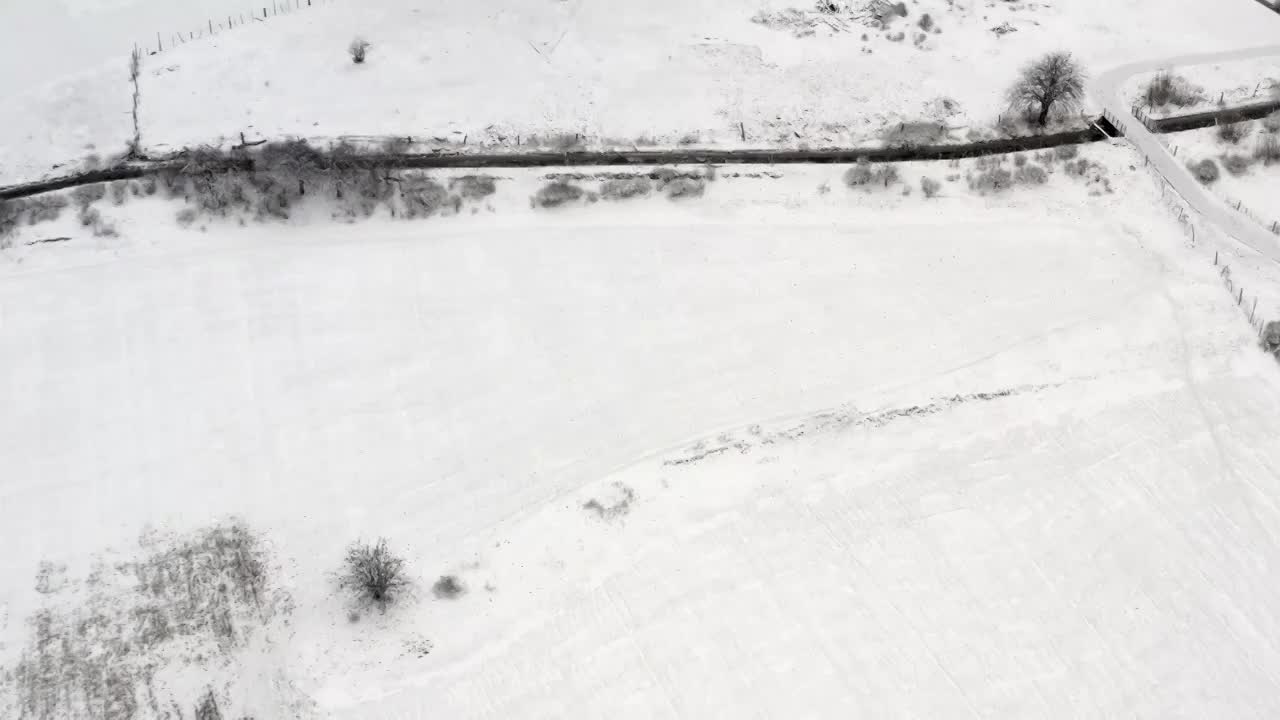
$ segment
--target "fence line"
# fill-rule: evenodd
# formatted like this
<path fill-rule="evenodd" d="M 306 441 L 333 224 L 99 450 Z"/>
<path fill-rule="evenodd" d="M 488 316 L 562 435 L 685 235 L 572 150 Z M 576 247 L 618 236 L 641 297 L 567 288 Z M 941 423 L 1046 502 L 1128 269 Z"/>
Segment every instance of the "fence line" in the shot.
<path fill-rule="evenodd" d="M 330 4 L 336 0 L 270 0 L 270 5 L 264 4 L 269 0 L 257 0 L 264 3 L 261 7 L 253 7 L 246 13 L 230 13 L 223 17 L 209 18 L 195 30 L 172 32 L 155 32 L 155 46 L 149 43 L 141 45 L 135 43 L 134 49 L 145 55 L 154 55 L 171 50 L 181 45 L 215 35 L 254 22 L 262 22 L 269 18 L 284 14 L 288 14 L 311 7 Z"/>

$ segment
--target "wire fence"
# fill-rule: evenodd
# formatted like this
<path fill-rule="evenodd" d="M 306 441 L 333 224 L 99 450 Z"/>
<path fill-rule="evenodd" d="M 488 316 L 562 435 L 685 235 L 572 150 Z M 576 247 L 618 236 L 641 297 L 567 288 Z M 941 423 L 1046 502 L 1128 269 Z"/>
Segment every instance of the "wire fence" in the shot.
<path fill-rule="evenodd" d="M 1206 223 L 1186 202 L 1169 181 L 1153 167 L 1149 157 L 1144 155 L 1144 166 L 1149 169 L 1149 176 L 1160 191 L 1163 204 L 1178 222 L 1193 247 L 1212 236 L 1223 234 L 1216 227 Z M 1229 266 L 1216 249 L 1213 261 L 1226 288 L 1257 334 L 1262 344 L 1268 351 L 1277 352 L 1270 334 L 1275 332 L 1277 323 L 1269 323 L 1258 314 L 1258 294 L 1248 295 L 1244 287 L 1233 277 Z M 1110 112 L 1103 112 L 1106 119 L 1123 134 L 1128 134 L 1125 122 Z M 1143 120 L 1141 115 L 1134 116 L 1150 128 L 1149 120 Z"/>
<path fill-rule="evenodd" d="M 312 7 L 332 4 L 336 0 L 270 0 L 271 4 L 250 8 L 248 12 L 230 13 L 225 16 L 207 18 L 205 22 L 196 28 L 173 32 L 156 31 L 154 45 L 149 41 L 145 44 L 135 44 L 134 50 L 145 55 L 154 55 L 171 50 L 181 45 L 217 35 L 251 23 L 262 22 L 280 15 L 286 15 Z"/>

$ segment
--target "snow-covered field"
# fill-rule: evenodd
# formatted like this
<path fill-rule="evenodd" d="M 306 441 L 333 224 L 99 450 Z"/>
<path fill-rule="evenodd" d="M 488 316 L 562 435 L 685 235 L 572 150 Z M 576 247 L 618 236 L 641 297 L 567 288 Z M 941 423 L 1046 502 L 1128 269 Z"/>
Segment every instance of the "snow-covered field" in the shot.
<path fill-rule="evenodd" d="M 1099 145 L 1085 152 L 1106 167 L 1114 192 L 1098 194 L 1060 171 L 1045 185 L 982 198 L 945 181 L 939 198 L 845 189 L 836 167 L 725 169 L 701 199 L 672 202 L 660 196 L 547 210 L 529 207 L 539 173 L 504 173 L 492 198 L 451 218 L 330 223 L 318 209 L 280 225 L 214 220 L 179 229 L 173 204 L 153 197 L 105 207 L 120 235 L 93 239 L 69 219 L 23 229 L 0 258 L 0 458 L 1 529 L 0 716 L 74 718 L 55 698 L 131 682 L 152 690 L 127 717 L 163 717 L 172 699 L 186 716 L 211 686 L 226 717 L 1233 717 L 1274 717 L 1280 710 L 1277 604 L 1280 378 L 1218 278 L 1206 248 L 1189 248 L 1130 150 Z M 234 516 L 261 541 L 266 578 L 245 607 L 198 588 L 186 595 L 232 611 L 228 625 L 143 635 L 174 590 L 133 590 L 130 577 L 182 577 L 182 557 L 224 559 L 236 579 L 242 535 L 203 537 L 200 529 Z M 406 556 L 419 596 L 354 620 L 330 577 L 350 540 L 382 536 Z M 70 645 L 83 651 L 75 674 L 51 669 L 49 649 Z M 442 574 L 456 575 L 468 590 L 455 600 L 434 599 L 429 586 Z M 966 171 L 944 165 L 902 167 L 908 182 Z M 93 644 L 114 623 L 143 647 Z M 12 705 L 54 687 L 22 716 Z M 105 661 L 136 673 L 93 676 Z M 62 233 L 71 241 L 26 245 Z"/>
<path fill-rule="evenodd" d="M 500 5 L 381 0 L 375 3 L 335 0 L 331 4 L 248 25 L 145 58 L 142 89 L 143 142 L 154 151 L 259 136 L 401 135 L 440 144 L 518 148 L 533 136 L 553 146 L 557 136 L 582 137 L 591 145 L 851 145 L 880 142 L 886 129 L 910 122 L 944 123 L 955 141 L 989 129 L 1007 108 L 1003 94 L 1023 62 L 1052 48 L 1070 49 L 1095 73 L 1122 62 L 1264 44 L 1275 39 L 1280 17 L 1251 0 L 1184 0 L 1174 10 L 1162 0 L 1079 0 L 1069 3 L 975 0 L 919 0 L 885 30 L 868 27 L 847 9 L 830 16 L 815 13 L 808 1 L 655 0 L 641 4 L 577 0 L 508 0 Z M 122 34 L 115 57 L 74 77 L 48 85 L 23 86 L 0 110 L 10 140 L 0 151 L 0 182 L 33 179 L 94 152 L 103 157 L 120 151 L 130 136 L 127 55 L 134 43 L 154 47 L 154 31 L 173 28 L 174 3 L 119 0 L 120 12 L 137 23 L 129 36 L 101 10 L 94 23 Z M 367 65 L 354 67 L 344 51 L 357 34 L 374 43 Z M 207 3 L 192 7 L 192 25 L 238 8 L 217 11 Z M 143 20 L 150 5 L 165 8 L 154 22 Z M 31 38 L 14 39 L 32 57 Z M 927 13 L 932 22 L 927 33 L 919 26 Z"/>

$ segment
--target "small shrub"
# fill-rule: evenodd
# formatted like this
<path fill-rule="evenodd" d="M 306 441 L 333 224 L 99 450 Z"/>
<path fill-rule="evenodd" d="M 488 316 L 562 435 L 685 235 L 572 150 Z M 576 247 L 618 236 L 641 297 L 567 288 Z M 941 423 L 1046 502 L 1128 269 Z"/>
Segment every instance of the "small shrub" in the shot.
<path fill-rule="evenodd" d="M 181 210 L 177 213 L 176 218 L 179 225 L 185 228 L 192 226 L 198 217 L 198 211 L 194 208 L 189 207 Z"/>
<path fill-rule="evenodd" d="M 547 208 L 558 207 L 582 199 L 585 194 L 584 189 L 565 180 L 555 180 L 538 190 L 533 199 L 534 205 L 538 207 Z"/>
<path fill-rule="evenodd" d="M 621 200 L 647 196 L 652 192 L 652 183 L 649 178 L 641 176 L 636 177 L 613 179 L 602 184 L 600 193 L 603 198 L 611 200 Z"/>
<path fill-rule="evenodd" d="M 363 64 L 366 60 L 368 50 L 371 46 L 369 42 L 361 38 L 356 38 L 350 43 L 348 51 L 354 64 Z"/>
<path fill-rule="evenodd" d="M 857 160 L 857 163 L 846 171 L 843 177 L 844 182 L 848 188 L 863 188 L 871 184 L 874 180 L 875 176 L 870 164 L 865 158 Z"/>
<path fill-rule="evenodd" d="M 926 177 L 922 177 L 921 182 L 921 189 L 926 198 L 933 198 L 937 196 L 941 189 L 941 183 L 933 178 Z"/>
<path fill-rule="evenodd" d="M 1250 169 L 1253 160 L 1248 156 L 1241 154 L 1230 153 L 1222 157 L 1222 166 L 1228 173 L 1234 176 L 1239 176 L 1244 174 Z"/>
<path fill-rule="evenodd" d="M 1174 75 L 1168 72 L 1162 72 L 1154 76 L 1143 91 L 1143 98 L 1146 104 L 1151 107 L 1162 107 L 1168 105 L 1183 107 L 1194 105 L 1201 100 L 1202 96 L 1198 89 L 1192 87 L 1182 77 Z"/>
<path fill-rule="evenodd" d="M 873 174 L 873 182 L 886 188 L 900 180 L 899 172 L 896 165 L 890 164 L 884 164 L 879 166 Z"/>
<path fill-rule="evenodd" d="M 1254 151 L 1254 157 L 1267 165 L 1271 165 L 1276 163 L 1280 163 L 1280 137 L 1273 135 L 1266 135 L 1258 138 Z"/>
<path fill-rule="evenodd" d="M 410 586 L 404 570 L 404 561 L 389 550 L 386 539 L 380 539 L 372 545 L 357 541 L 348 547 L 339 579 L 340 586 L 353 594 L 358 601 L 375 604 L 383 609 Z"/>
<path fill-rule="evenodd" d="M 449 183 L 449 190 L 456 193 L 462 198 L 468 200 L 480 200 L 493 195 L 496 191 L 496 182 L 494 177 L 483 175 L 469 175 L 451 179 Z"/>
<path fill-rule="evenodd" d="M 1055 148 L 1053 152 L 1055 158 L 1059 160 L 1070 160 L 1076 158 L 1079 153 L 1079 149 L 1077 145 L 1063 145 Z"/>
<path fill-rule="evenodd" d="M 409 220 L 421 217 L 430 217 L 449 210 L 456 212 L 461 205 L 461 197 L 451 196 L 444 186 L 429 177 L 419 177 L 404 178 L 400 183 L 401 195 L 405 215 Z"/>
<path fill-rule="evenodd" d="M 148 176 L 141 179 L 135 187 L 137 188 L 135 192 L 145 196 L 154 196 L 158 189 L 158 180 L 153 176 Z"/>
<path fill-rule="evenodd" d="M 690 198 L 700 197 L 704 194 L 707 180 L 701 177 L 679 177 L 663 184 L 663 191 L 669 199 Z"/>
<path fill-rule="evenodd" d="M 1048 180 L 1048 175 L 1044 168 L 1032 164 L 1018 168 L 1014 176 L 1015 181 L 1019 184 L 1033 186 L 1046 184 Z"/>
<path fill-rule="evenodd" d="M 1022 153 L 1018 153 L 1013 156 L 1014 166 L 1020 168 L 1027 164 L 1028 160 L 1026 156 Z"/>
<path fill-rule="evenodd" d="M 23 206 L 26 210 L 27 222 L 30 225 L 57 220 L 60 216 L 62 211 L 70 204 L 66 196 L 54 194 L 55 195 L 45 195 L 28 198 Z"/>
<path fill-rule="evenodd" d="M 78 220 L 83 227 L 91 227 L 100 222 L 102 218 L 100 212 L 95 208 L 86 206 L 82 206 L 78 215 Z"/>
<path fill-rule="evenodd" d="M 934 22 L 932 16 L 928 13 L 923 13 L 918 22 L 918 26 L 925 32 L 930 32 L 934 27 Z"/>
<path fill-rule="evenodd" d="M 441 599 L 453 600 L 466 593 L 466 589 L 460 579 L 452 575 L 446 575 L 440 577 L 435 583 L 432 588 L 433 593 L 436 598 Z"/>
<path fill-rule="evenodd" d="M 110 183 L 110 195 L 112 204 L 118 206 L 122 206 L 128 197 L 130 185 L 128 181 L 121 180 Z"/>
<path fill-rule="evenodd" d="M 1189 164 L 1188 168 L 1196 179 L 1203 184 L 1207 185 L 1217 181 L 1220 177 L 1220 171 L 1218 165 L 1211 159 L 1206 159 L 1196 163 Z"/>
<path fill-rule="evenodd" d="M 1234 145 L 1237 144 L 1249 134 L 1250 128 L 1248 123 L 1228 121 L 1217 125 L 1216 134 L 1221 141 Z"/>
<path fill-rule="evenodd" d="M 1262 126 L 1265 131 L 1269 133 L 1280 133 L 1280 110 L 1273 112 L 1262 119 Z"/>
<path fill-rule="evenodd" d="M 77 205 L 81 207 L 85 207 L 104 198 L 107 191 L 106 185 L 102 183 L 96 183 L 88 185 L 84 185 L 77 187 L 72 191 L 71 196 Z"/>
<path fill-rule="evenodd" d="M 970 188 L 980 194 L 997 193 L 1007 190 L 1012 185 L 1013 176 L 1010 171 L 1002 167 L 994 167 L 983 171 L 970 180 Z"/>
<path fill-rule="evenodd" d="M 1 238 L 13 231 L 19 224 L 21 218 L 26 210 L 25 203 L 19 200 L 0 200 L 0 238 Z"/>

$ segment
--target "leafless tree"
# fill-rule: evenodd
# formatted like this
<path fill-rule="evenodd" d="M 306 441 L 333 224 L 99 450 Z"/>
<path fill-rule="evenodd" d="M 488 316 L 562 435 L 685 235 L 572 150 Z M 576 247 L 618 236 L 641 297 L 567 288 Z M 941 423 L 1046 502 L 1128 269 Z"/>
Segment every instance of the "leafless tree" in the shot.
<path fill-rule="evenodd" d="M 1055 107 L 1068 108 L 1079 106 L 1084 94 L 1085 76 L 1083 70 L 1068 52 L 1060 51 L 1047 54 L 1024 68 L 1015 84 L 1009 89 L 1008 98 L 1012 105 L 1024 107 L 1030 112 L 1037 113 L 1037 124 L 1043 127 L 1047 122 L 1050 113 Z"/>
<path fill-rule="evenodd" d="M 342 586 L 356 595 L 357 599 L 374 602 L 382 609 L 395 598 L 398 593 L 410 585 L 404 570 L 404 561 L 389 550 L 385 539 L 380 539 L 373 546 L 362 542 L 355 543 L 348 548 L 340 581 Z"/>
<path fill-rule="evenodd" d="M 139 117 L 140 93 L 139 83 L 140 71 L 140 52 L 136 47 L 132 53 L 129 67 L 131 83 L 133 87 L 132 108 L 133 136 L 129 144 L 129 156 L 135 159 L 141 156 L 141 143 Z"/>

